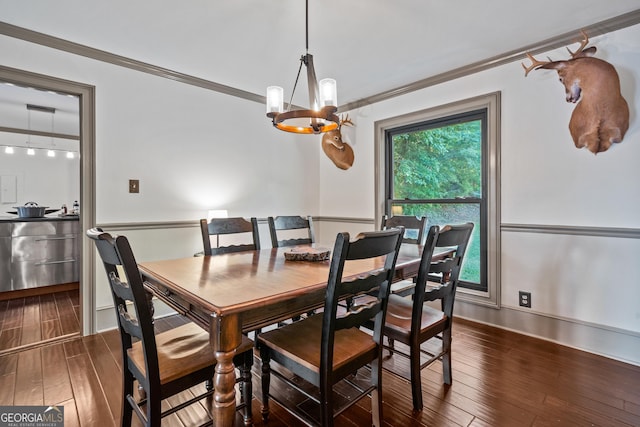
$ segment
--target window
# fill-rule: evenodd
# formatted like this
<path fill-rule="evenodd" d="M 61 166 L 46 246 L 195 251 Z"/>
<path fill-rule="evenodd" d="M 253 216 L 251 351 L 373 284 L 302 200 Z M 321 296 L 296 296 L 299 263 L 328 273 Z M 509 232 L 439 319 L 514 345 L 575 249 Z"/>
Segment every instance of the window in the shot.
<path fill-rule="evenodd" d="M 474 232 L 467 250 L 461 274 L 460 286 L 483 291 L 487 290 L 486 267 L 486 198 L 484 194 L 485 171 L 483 159 L 483 149 L 486 145 L 486 109 L 470 112 L 386 130 L 386 197 L 385 214 L 426 216 L 430 225 L 441 225 L 468 222 L 474 222 Z"/>
<path fill-rule="evenodd" d="M 379 165 L 376 191 L 379 214 L 427 216 L 429 225 L 453 223 L 473 222 L 475 226 L 462 269 L 459 293 L 461 298 L 498 306 L 499 259 L 499 211 L 498 207 L 499 149 L 499 94 L 495 93 L 470 100 L 444 106 L 376 123 L 377 136 L 378 140 L 376 144 Z"/>

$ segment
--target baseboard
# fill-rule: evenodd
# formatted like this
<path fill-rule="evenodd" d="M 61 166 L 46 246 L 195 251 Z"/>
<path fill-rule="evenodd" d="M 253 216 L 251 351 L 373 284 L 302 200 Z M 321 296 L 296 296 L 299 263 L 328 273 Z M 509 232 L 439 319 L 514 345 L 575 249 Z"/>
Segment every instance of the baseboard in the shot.
<path fill-rule="evenodd" d="M 455 308 L 455 315 L 472 321 L 478 322 L 530 336 L 550 341 L 555 343 L 638 366 L 640 366 L 640 334 L 629 331 L 567 319 L 556 318 L 505 307 L 498 310 L 457 300 Z"/>
<path fill-rule="evenodd" d="M 78 290 L 79 288 L 79 282 L 72 282 L 70 283 L 53 285 L 21 289 L 3 292 L 0 292 L 0 301 L 2 301 L 19 298 L 24 298 L 54 293 L 58 292 Z"/>

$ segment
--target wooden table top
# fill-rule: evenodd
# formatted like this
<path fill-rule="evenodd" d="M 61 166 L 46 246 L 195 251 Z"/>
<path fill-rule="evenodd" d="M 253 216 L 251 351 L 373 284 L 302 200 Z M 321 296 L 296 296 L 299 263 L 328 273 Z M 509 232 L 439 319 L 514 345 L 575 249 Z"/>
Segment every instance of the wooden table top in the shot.
<path fill-rule="evenodd" d="M 281 248 L 233 253 L 220 255 L 145 262 L 138 263 L 144 278 L 158 283 L 179 294 L 189 302 L 218 315 L 227 315 L 299 297 L 326 287 L 329 272 L 330 260 L 317 262 L 285 260 L 284 252 L 292 248 Z M 421 249 L 415 245 L 403 245 L 395 268 L 400 272 L 409 267 L 417 271 Z M 350 261 L 345 264 L 344 277 L 371 271 L 382 267 L 383 258 L 373 260 Z"/>

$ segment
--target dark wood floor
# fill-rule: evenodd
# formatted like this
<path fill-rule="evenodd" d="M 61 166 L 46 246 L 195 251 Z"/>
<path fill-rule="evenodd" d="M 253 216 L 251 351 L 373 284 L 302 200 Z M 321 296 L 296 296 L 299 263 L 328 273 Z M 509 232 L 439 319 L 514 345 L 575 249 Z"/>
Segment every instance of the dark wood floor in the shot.
<path fill-rule="evenodd" d="M 383 375 L 384 421 L 389 426 L 640 426 L 640 368 L 518 334 L 458 319 L 454 327 L 453 358 L 453 386 L 445 387 L 442 383 L 439 361 L 423 371 L 422 378 L 425 409 L 419 413 L 412 413 L 410 391 L 407 381 L 387 372 Z M 120 408 L 121 367 L 119 338 L 115 330 L 104 333 L 31 349 L 0 357 L 0 405 L 65 405 L 65 426 L 117 426 Z M 337 426 L 370 426 L 370 401 L 366 398 L 339 417 Z M 202 406 L 189 408 L 174 415 L 162 425 L 183 426 L 207 416 L 206 403 Z M 278 405 L 272 405 L 269 427 L 300 425 Z M 176 326 L 184 321 L 177 317 L 158 320 L 156 326 L 160 330 Z M 256 425 L 261 426 L 259 398 L 253 398 L 253 412 Z M 258 361 L 254 366 L 254 395 L 259 396 Z M 173 406 L 180 397 L 166 403 Z M 275 392 L 286 392 L 274 385 Z"/>
<path fill-rule="evenodd" d="M 6 300 L 0 300 L 0 353 L 16 348 L 32 346 L 43 341 L 49 341 L 74 334 L 79 334 L 80 328 L 80 315 L 79 290 L 74 290 L 28 296 Z"/>

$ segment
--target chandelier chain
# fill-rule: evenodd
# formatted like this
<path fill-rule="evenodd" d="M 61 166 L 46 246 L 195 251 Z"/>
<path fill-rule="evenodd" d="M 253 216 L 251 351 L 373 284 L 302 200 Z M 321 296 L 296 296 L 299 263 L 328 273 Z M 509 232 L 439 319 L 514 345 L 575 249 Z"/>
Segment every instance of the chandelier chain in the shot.
<path fill-rule="evenodd" d="M 306 0 L 305 12 L 306 14 L 305 22 L 306 40 L 306 52 L 308 55 L 309 45 L 309 41 L 308 22 L 308 0 Z"/>

